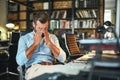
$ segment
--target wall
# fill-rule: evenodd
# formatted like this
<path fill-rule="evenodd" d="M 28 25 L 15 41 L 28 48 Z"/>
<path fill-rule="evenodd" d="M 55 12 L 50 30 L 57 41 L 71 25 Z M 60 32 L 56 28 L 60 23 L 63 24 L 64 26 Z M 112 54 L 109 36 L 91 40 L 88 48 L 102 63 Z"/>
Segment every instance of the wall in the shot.
<path fill-rule="evenodd" d="M 114 25 L 116 21 L 116 0 L 105 0 L 105 10 L 111 10 L 112 11 L 111 14 L 111 21 Z"/>
<path fill-rule="evenodd" d="M 120 37 L 120 0 L 117 0 L 117 7 L 116 12 L 117 10 L 116 19 L 116 29 L 117 37 Z"/>
<path fill-rule="evenodd" d="M 6 7 L 7 3 L 6 0 L 0 0 L 0 11 L 1 9 L 0 14 L 0 33 L 1 31 L 0 38 L 2 40 L 6 40 L 7 38 L 7 30 L 5 26 L 7 18 L 6 13 L 7 15 L 7 5 Z"/>

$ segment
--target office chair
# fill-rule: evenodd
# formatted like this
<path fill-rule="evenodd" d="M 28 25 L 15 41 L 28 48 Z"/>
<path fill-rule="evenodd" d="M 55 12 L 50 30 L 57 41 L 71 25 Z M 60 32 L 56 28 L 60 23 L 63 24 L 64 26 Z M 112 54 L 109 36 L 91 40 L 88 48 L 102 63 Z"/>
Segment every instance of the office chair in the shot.
<path fill-rule="evenodd" d="M 0 75 L 1 76 L 7 73 L 8 70 L 7 69 L 9 68 L 6 68 L 8 59 L 9 59 L 9 54 L 7 50 L 1 49 L 0 50 L 0 73 L 1 71 Z M 4 71 L 5 68 L 6 71 L 5 72 L 1 72 Z"/>
<path fill-rule="evenodd" d="M 18 66 L 18 68 L 17 68 L 20 75 L 19 80 L 25 80 L 25 73 L 26 69 L 25 65 L 21 65 L 23 66 Z M 60 36 L 65 32 L 67 31 L 64 31 L 60 32 L 62 31 L 58 32 L 58 35 L 56 35 L 59 40 L 60 45 L 63 49 L 63 51 L 64 49 L 67 54 L 67 50 L 65 50 L 66 48 L 64 44 L 63 46 L 64 42 L 64 39 Z M 24 31 L 20 32 L 20 36 L 22 36 L 28 33 L 29 32 L 31 32 L 31 30 L 29 31 Z M 61 63 L 56 61 L 54 64 L 61 64 Z"/>
<path fill-rule="evenodd" d="M 18 66 L 17 69 L 19 73 L 19 80 L 25 80 L 25 73 L 26 69 L 24 64 L 23 66 Z"/>
<path fill-rule="evenodd" d="M 10 76 L 14 76 L 18 77 L 19 75 L 17 69 L 17 64 L 15 58 L 17 51 L 17 44 L 19 37 L 19 32 L 12 32 L 10 39 L 10 41 L 8 49 L 6 52 L 8 54 L 8 58 L 4 63 L 4 64 L 6 67 L 6 71 L 0 74 L 0 76 L 2 76 L 7 75 L 7 79 L 10 79 Z"/>
<path fill-rule="evenodd" d="M 63 34 L 63 37 L 65 41 L 65 45 L 69 54 L 67 61 L 67 62 L 77 59 L 79 57 L 83 56 L 84 55 L 81 51 L 77 43 L 76 36 L 75 34 L 65 34 L 67 33 Z"/>
<path fill-rule="evenodd" d="M 17 70 L 19 74 L 19 80 L 25 80 L 25 73 L 26 69 L 25 65 L 21 65 L 23 66 L 17 66 Z M 22 31 L 20 32 L 20 36 L 22 36 L 32 31 L 33 30 L 28 30 L 26 31 Z"/>

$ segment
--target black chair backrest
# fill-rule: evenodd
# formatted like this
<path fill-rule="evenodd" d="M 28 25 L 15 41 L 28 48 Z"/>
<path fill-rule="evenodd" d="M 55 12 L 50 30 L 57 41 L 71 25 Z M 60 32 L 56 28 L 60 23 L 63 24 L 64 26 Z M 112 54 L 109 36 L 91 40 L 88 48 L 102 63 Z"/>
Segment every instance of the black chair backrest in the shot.
<path fill-rule="evenodd" d="M 19 72 L 17 70 L 17 66 L 18 66 L 16 62 L 16 56 L 18 47 L 18 43 L 20 36 L 20 32 L 12 32 L 10 39 L 10 42 L 8 50 L 10 56 L 9 59 L 9 70 L 16 73 Z"/>
<path fill-rule="evenodd" d="M 10 43 L 13 44 L 18 44 L 18 43 L 20 36 L 20 32 L 12 32 L 10 39 Z"/>

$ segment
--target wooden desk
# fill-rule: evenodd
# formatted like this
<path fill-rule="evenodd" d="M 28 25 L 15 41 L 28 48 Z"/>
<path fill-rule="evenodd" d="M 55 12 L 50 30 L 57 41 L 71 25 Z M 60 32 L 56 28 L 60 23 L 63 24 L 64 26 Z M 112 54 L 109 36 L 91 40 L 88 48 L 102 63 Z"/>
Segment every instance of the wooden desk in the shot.
<path fill-rule="evenodd" d="M 115 39 L 110 39 L 112 40 L 106 39 L 82 39 L 78 41 L 80 42 L 78 43 L 83 44 L 117 44 L 117 42 L 120 42 L 120 38 L 119 40 Z"/>
<path fill-rule="evenodd" d="M 9 40 L 0 40 L 0 50 L 7 50 L 9 45 Z"/>
<path fill-rule="evenodd" d="M 9 40 L 0 40 L 0 44 L 3 43 L 9 42 Z"/>
<path fill-rule="evenodd" d="M 88 76 L 88 80 L 92 80 L 93 78 L 93 76 L 97 76 L 97 77 L 102 79 L 103 78 L 111 79 L 118 80 L 119 79 L 120 80 L 120 56 L 116 55 L 118 54 L 113 53 L 109 54 L 110 53 L 106 54 L 108 53 L 102 54 L 99 58 L 98 56 L 97 58 L 95 53 L 91 53 L 87 54 L 77 59 L 79 61 L 85 60 L 90 62 L 88 63 L 92 63 L 90 64 L 91 66 L 91 68 L 84 70 L 80 70 Z"/>

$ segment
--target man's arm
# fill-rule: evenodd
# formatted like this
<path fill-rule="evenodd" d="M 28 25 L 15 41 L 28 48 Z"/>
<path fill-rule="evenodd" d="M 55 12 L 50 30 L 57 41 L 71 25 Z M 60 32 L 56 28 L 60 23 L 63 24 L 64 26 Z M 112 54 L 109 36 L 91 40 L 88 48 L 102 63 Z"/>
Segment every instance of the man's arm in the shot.
<path fill-rule="evenodd" d="M 39 45 L 42 39 L 43 38 L 39 35 L 41 34 L 36 32 L 33 37 L 34 41 L 32 45 L 27 49 L 26 50 L 26 54 L 28 59 L 30 59 L 32 55 L 36 49 Z"/>
<path fill-rule="evenodd" d="M 55 45 L 51 42 L 51 39 L 48 44 L 47 42 L 47 44 L 50 48 L 52 52 L 54 57 L 57 57 L 60 53 L 60 49 Z"/>
<path fill-rule="evenodd" d="M 55 58 L 61 62 L 62 62 L 63 64 L 66 59 L 66 54 L 62 48 L 61 48 L 57 37 L 55 35 L 51 37 L 51 40 L 50 37 L 47 37 L 47 43 L 46 43 L 50 48 L 54 57 Z"/>
<path fill-rule="evenodd" d="M 27 58 L 30 59 L 33 53 L 36 49 L 38 45 L 34 43 L 26 50 L 26 52 Z"/>
<path fill-rule="evenodd" d="M 20 37 L 18 45 L 18 49 L 16 57 L 17 64 L 19 65 L 23 65 L 29 60 L 36 49 L 40 43 L 42 38 L 41 39 L 39 34 L 34 34 L 33 38 L 34 40 L 33 44 L 32 42 L 30 46 L 27 45 L 28 39 L 27 38 L 31 36 L 26 36 L 28 37 L 24 36 Z"/>
<path fill-rule="evenodd" d="M 19 40 L 17 52 L 16 57 L 16 61 L 18 65 L 24 65 L 28 60 L 26 56 L 26 54 L 25 50 L 27 49 L 26 40 L 25 41 L 24 36 L 21 36 Z M 25 36 L 25 38 L 26 38 L 26 37 Z"/>

